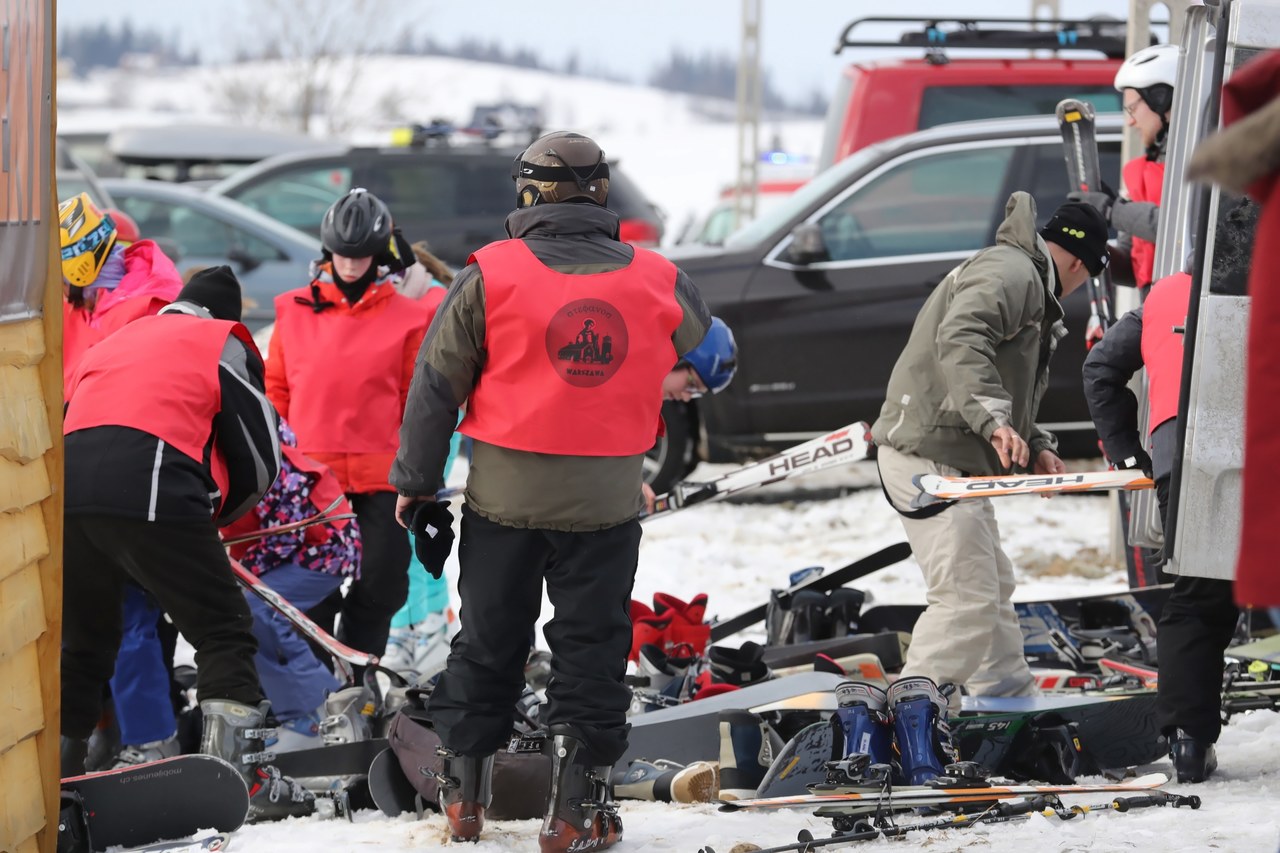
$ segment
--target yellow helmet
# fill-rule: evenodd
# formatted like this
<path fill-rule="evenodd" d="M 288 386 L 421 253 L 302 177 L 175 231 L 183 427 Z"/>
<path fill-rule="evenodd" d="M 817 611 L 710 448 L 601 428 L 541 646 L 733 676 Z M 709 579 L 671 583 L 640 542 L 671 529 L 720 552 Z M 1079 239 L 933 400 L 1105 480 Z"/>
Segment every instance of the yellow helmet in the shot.
<path fill-rule="evenodd" d="M 83 192 L 59 204 L 59 219 L 63 276 L 70 285 L 83 288 L 93 283 L 102 269 L 117 238 L 116 225 L 111 216 L 98 210 L 86 193 Z"/>

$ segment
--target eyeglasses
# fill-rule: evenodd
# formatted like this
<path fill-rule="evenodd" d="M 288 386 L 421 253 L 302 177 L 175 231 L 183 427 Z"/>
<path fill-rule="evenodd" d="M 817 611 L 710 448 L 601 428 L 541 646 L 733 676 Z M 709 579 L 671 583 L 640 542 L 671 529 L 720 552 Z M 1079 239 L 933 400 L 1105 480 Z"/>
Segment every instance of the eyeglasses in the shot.
<path fill-rule="evenodd" d="M 707 390 L 701 379 L 692 366 L 686 366 L 686 379 L 685 392 L 689 394 L 691 398 L 697 398 L 705 394 Z"/>
<path fill-rule="evenodd" d="M 1142 102 L 1140 101 L 1136 101 L 1125 105 L 1123 107 L 1124 112 L 1131 118 L 1135 117 L 1136 112 L 1139 108 Z"/>

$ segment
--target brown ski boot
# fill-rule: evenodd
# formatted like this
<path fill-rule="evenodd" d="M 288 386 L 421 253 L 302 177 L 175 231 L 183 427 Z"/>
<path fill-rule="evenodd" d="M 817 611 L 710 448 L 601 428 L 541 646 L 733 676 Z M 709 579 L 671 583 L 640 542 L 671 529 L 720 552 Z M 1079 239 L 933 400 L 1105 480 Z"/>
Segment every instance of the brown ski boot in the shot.
<path fill-rule="evenodd" d="M 609 783 L 612 767 L 589 764 L 585 746 L 570 727 L 552 726 L 548 743 L 551 750 L 552 774 L 545 819 L 539 838 L 541 853 L 581 853 L 608 848 L 622 840 L 623 827 L 609 794 Z"/>
<path fill-rule="evenodd" d="M 442 769 L 436 776 L 439 783 L 439 804 L 448 821 L 452 839 L 456 842 L 475 842 L 479 840 L 484 824 L 485 812 L 491 802 L 492 776 L 494 761 L 494 755 L 480 757 L 459 755 L 440 746 L 437 753 L 443 757 Z"/>

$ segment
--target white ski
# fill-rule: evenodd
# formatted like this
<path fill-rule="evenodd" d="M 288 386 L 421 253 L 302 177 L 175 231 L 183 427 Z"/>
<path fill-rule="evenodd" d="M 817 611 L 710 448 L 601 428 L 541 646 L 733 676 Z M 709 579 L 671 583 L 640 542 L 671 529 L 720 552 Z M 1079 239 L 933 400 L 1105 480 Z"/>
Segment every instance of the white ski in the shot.
<path fill-rule="evenodd" d="M 1050 475 L 1008 475 L 965 477 L 955 477 L 927 474 L 916 475 L 912 481 L 922 491 L 912 502 L 913 508 L 921 508 L 938 502 L 1019 494 L 1044 494 L 1070 492 L 1113 490 L 1133 491 L 1153 488 L 1155 483 L 1140 470 L 1116 470 Z"/>
<path fill-rule="evenodd" d="M 745 465 L 720 477 L 701 483 L 681 482 L 670 491 L 656 498 L 654 511 L 646 519 L 671 513 L 701 503 L 722 498 L 752 488 L 866 459 L 870 443 L 870 426 L 864 422 L 855 423 L 795 446 L 763 460 Z"/>

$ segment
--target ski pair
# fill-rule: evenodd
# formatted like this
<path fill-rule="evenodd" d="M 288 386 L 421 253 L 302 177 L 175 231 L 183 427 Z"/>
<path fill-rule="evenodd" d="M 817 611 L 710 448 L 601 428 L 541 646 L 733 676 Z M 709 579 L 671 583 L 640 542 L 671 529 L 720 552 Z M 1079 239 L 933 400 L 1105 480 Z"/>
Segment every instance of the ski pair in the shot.
<path fill-rule="evenodd" d="M 971 477 L 922 474 L 913 477 L 913 482 L 922 492 L 912 500 L 912 508 L 921 508 L 944 501 L 1026 494 L 1048 494 L 1115 490 L 1130 491 L 1154 488 L 1154 481 L 1138 470 L 1116 470 L 1047 475 L 1036 474 L 1026 475 L 1015 474 Z"/>
<path fill-rule="evenodd" d="M 909 833 L 942 829 L 960 829 L 981 824 L 993 824 L 1025 820 L 1036 814 L 1068 821 L 1079 816 L 1106 811 L 1126 812 L 1149 807 L 1188 807 L 1197 810 L 1201 804 L 1198 796 L 1184 796 L 1158 791 L 1153 793 L 1117 798 L 1094 805 L 1066 805 L 1055 795 L 1031 797 L 1021 801 L 995 803 L 977 814 L 958 814 L 907 824 L 894 824 L 889 821 L 856 820 L 850 827 L 825 838 L 817 838 L 806 829 L 797 834 L 797 842 L 768 848 L 760 848 L 753 845 L 741 845 L 734 849 L 762 853 L 808 853 L 817 849 L 877 839 L 901 837 Z M 713 848 L 705 845 L 698 853 L 716 853 Z"/>
<path fill-rule="evenodd" d="M 722 499 L 749 489 L 866 459 L 871 445 L 869 424 L 856 422 L 757 462 L 749 463 L 712 480 L 697 483 L 679 482 L 668 492 L 656 498 L 653 512 L 641 517 L 651 519 L 714 500 Z"/>
<path fill-rule="evenodd" d="M 908 786 L 889 789 L 848 786 L 833 786 L 833 790 L 794 796 L 726 802 L 720 806 L 720 811 L 765 810 L 788 808 L 817 808 L 819 816 L 832 816 L 844 813 L 911 810 L 923 806 L 969 805 L 1023 797 L 1051 795 L 1107 793 L 1146 793 L 1168 783 L 1168 777 L 1160 772 L 1139 777 L 1127 783 L 1092 785 L 995 785 L 984 787 L 937 788 L 928 786 Z"/>
<path fill-rule="evenodd" d="M 1062 138 L 1070 191 L 1102 192 L 1099 152 L 1096 137 L 1095 111 L 1092 104 L 1076 99 L 1063 99 L 1055 108 Z M 1100 276 L 1089 279 L 1089 293 L 1091 305 L 1090 326 L 1086 333 L 1087 340 L 1092 340 L 1111 326 L 1113 319 L 1110 301 L 1111 283 L 1109 269 L 1104 267 Z"/>

